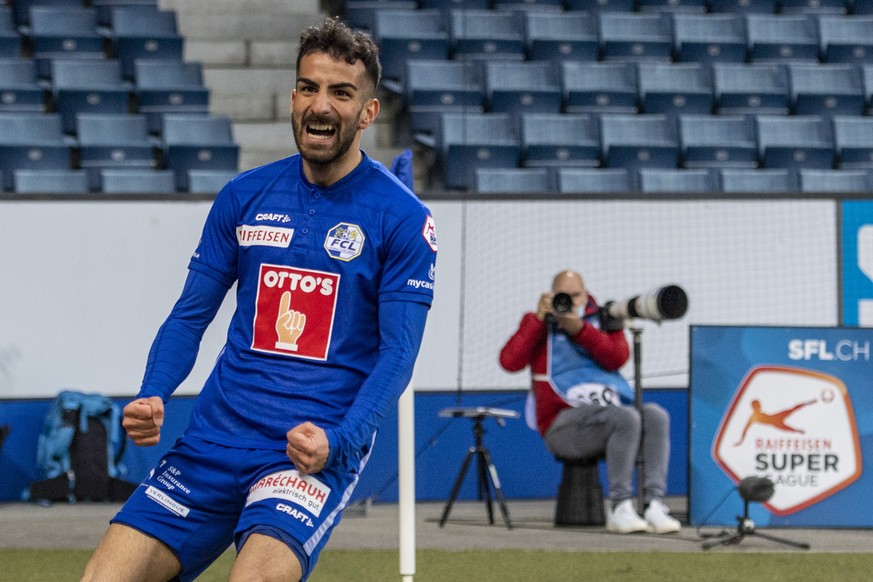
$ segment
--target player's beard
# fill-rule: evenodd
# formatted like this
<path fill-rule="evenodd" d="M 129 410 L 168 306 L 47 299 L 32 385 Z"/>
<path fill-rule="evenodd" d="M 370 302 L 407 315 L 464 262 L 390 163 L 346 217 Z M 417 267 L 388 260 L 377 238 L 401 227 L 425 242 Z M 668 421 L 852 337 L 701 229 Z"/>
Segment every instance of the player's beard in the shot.
<path fill-rule="evenodd" d="M 343 157 L 351 147 L 357 134 L 357 124 L 349 125 L 339 124 L 331 146 L 327 148 L 311 147 L 312 143 L 306 142 L 304 133 L 308 124 L 317 124 L 334 125 L 333 121 L 315 115 L 311 115 L 299 122 L 296 117 L 292 115 L 292 128 L 296 145 L 298 150 L 305 161 L 313 165 L 326 166 Z M 360 111 L 356 119 L 356 123 L 360 118 Z"/>

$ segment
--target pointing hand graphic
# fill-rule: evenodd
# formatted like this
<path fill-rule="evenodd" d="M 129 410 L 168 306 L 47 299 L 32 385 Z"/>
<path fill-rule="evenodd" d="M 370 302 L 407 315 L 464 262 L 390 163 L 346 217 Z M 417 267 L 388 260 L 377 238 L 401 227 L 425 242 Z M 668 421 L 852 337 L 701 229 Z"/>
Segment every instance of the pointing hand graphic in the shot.
<path fill-rule="evenodd" d="M 306 315 L 300 312 L 296 311 L 290 309 L 291 297 L 291 293 L 287 291 L 282 294 L 276 325 L 276 329 L 278 340 L 275 344 L 276 348 L 297 352 L 297 341 L 303 332 L 306 322 Z"/>

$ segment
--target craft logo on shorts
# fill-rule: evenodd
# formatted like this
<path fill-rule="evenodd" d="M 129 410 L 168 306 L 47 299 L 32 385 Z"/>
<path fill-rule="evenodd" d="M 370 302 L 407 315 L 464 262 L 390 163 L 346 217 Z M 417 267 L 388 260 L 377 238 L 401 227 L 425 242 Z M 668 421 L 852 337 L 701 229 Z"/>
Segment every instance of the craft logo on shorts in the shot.
<path fill-rule="evenodd" d="M 250 488 L 246 502 L 246 506 L 265 499 L 282 499 L 300 506 L 315 516 L 319 516 L 331 492 L 330 488 L 325 484 L 311 475 L 302 476 L 295 470 L 287 470 L 274 473 L 262 478 Z"/>
<path fill-rule="evenodd" d="M 364 245 L 365 237 L 362 230 L 359 226 L 347 223 L 340 223 L 329 230 L 324 243 L 324 247 L 330 256 L 336 259 L 345 261 L 349 261 L 357 257 L 361 254 Z"/>
<path fill-rule="evenodd" d="M 236 230 L 239 246 L 267 246 L 283 248 L 288 248 L 294 233 L 294 229 L 290 228 L 267 226 L 260 226 L 240 225 Z"/>
<path fill-rule="evenodd" d="M 428 215 L 427 217 L 422 231 L 422 235 L 432 251 L 437 252 L 437 240 L 434 221 L 432 217 Z"/>
<path fill-rule="evenodd" d="M 853 410 L 845 385 L 836 377 L 816 371 L 778 366 L 759 366 L 751 370 L 741 383 L 717 431 L 712 450 L 713 458 L 727 475 L 737 483 L 747 476 L 768 477 L 775 485 L 774 496 L 764 504 L 775 515 L 787 515 L 808 507 L 834 494 L 857 480 L 862 472 L 861 448 Z"/>
<path fill-rule="evenodd" d="M 254 323 L 252 349 L 277 354 L 317 360 L 326 360 L 329 349 L 335 314 L 340 275 L 332 273 L 262 263 L 260 269 Z"/>

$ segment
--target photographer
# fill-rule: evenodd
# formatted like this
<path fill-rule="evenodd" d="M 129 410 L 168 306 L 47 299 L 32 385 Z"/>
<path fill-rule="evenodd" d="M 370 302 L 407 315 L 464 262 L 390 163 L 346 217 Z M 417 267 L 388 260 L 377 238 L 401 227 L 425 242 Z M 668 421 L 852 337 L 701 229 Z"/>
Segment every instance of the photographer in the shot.
<path fill-rule="evenodd" d="M 536 426 L 550 451 L 557 457 L 569 460 L 606 456 L 609 496 L 613 508 L 607 519 L 607 530 L 619 533 L 645 532 L 668 533 L 680 531 L 681 524 L 669 514 L 661 499 L 665 495 L 669 449 L 669 418 L 665 410 L 656 404 L 644 404 L 642 423 L 639 411 L 633 406 L 634 390 L 617 371 L 628 360 L 630 352 L 624 332 L 624 320 L 611 317 L 587 292 L 582 277 L 574 271 L 564 269 L 554 277 L 552 291 L 541 294 L 536 312 L 524 314 L 518 329 L 500 352 L 500 364 L 508 372 L 518 372 L 530 366 L 532 378 L 532 393 L 535 403 Z M 645 505 L 641 518 L 634 505 L 632 479 L 641 439 L 641 431 L 645 465 L 644 485 Z"/>

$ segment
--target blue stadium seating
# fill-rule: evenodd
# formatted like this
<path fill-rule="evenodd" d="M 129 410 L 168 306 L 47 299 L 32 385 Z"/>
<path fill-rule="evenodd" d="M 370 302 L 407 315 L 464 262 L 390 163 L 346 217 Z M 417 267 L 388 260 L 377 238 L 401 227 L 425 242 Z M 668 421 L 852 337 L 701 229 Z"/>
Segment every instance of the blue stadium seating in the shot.
<path fill-rule="evenodd" d="M 640 63 L 638 73 L 640 100 L 643 113 L 661 113 L 674 116 L 689 114 L 710 114 L 713 108 L 713 86 L 709 67 L 700 63 Z"/>
<path fill-rule="evenodd" d="M 176 178 L 173 172 L 169 170 L 137 169 L 102 169 L 100 173 L 101 192 L 119 194 L 152 194 L 159 193 L 167 194 L 176 192 Z"/>
<path fill-rule="evenodd" d="M 673 36 L 676 59 L 681 62 L 697 62 L 701 63 L 724 62 L 745 63 L 747 47 L 745 28 L 745 20 L 739 14 L 696 14 L 676 13 L 673 17 Z"/>
<path fill-rule="evenodd" d="M 643 168 L 639 170 L 639 190 L 644 193 L 705 193 L 718 191 L 718 176 L 715 169 L 709 168 L 685 169 Z"/>
<path fill-rule="evenodd" d="M 232 126 L 229 118 L 217 116 L 165 114 L 163 118 L 163 125 L 161 133 L 161 145 L 166 168 L 175 171 L 176 189 L 182 192 L 187 191 L 189 171 L 195 169 L 234 171 L 238 170 L 239 146 L 233 141 Z"/>
<path fill-rule="evenodd" d="M 121 65 L 122 75 L 126 78 L 132 78 L 135 72 L 135 60 L 142 59 L 183 60 L 184 40 L 178 33 L 175 11 L 156 10 L 152 5 L 123 5 L 111 8 L 109 35 L 112 49 L 111 56 L 118 59 Z"/>
<path fill-rule="evenodd" d="M 61 126 L 61 117 L 56 113 L 0 113 L 0 171 L 3 177 L 3 190 L 12 190 L 15 170 L 66 169 L 71 169 L 71 145 L 64 135 Z"/>
<path fill-rule="evenodd" d="M 64 132 L 74 133 L 76 128 L 76 115 L 83 113 L 125 113 L 129 111 L 131 96 L 131 86 L 123 81 L 119 62 L 114 60 L 69 59 L 56 59 L 51 61 L 51 91 L 57 111 L 61 114 Z"/>
<path fill-rule="evenodd" d="M 475 190 L 480 193 L 489 194 L 545 194 L 553 191 L 552 172 L 547 168 L 480 168 L 475 171 Z"/>
<path fill-rule="evenodd" d="M 842 169 L 873 168 L 873 117 L 844 117 L 838 116 L 833 118 L 833 129 L 837 160 L 837 166 Z"/>
<path fill-rule="evenodd" d="M 785 65 L 775 64 L 750 64 L 716 63 L 713 66 L 713 81 L 715 108 L 718 114 L 787 114 L 789 110 L 790 94 L 787 69 Z"/>
<path fill-rule="evenodd" d="M 442 13 L 437 10 L 381 10 L 376 13 L 374 35 L 380 47 L 380 54 L 383 70 L 383 78 L 402 78 L 405 72 L 405 62 L 412 59 L 421 60 L 447 59 L 449 54 L 449 40 Z"/>
<path fill-rule="evenodd" d="M 642 167 L 678 168 L 679 148 L 675 119 L 662 114 L 635 115 L 605 114 L 600 117 L 601 155 L 604 167 L 623 167 L 635 170 Z"/>
<path fill-rule="evenodd" d="M 864 93 L 865 105 L 865 114 L 873 114 L 873 64 L 868 65 L 863 65 L 861 68 L 862 81 Z"/>
<path fill-rule="evenodd" d="M 818 116 L 774 116 L 760 115 L 755 118 L 759 150 L 759 158 L 764 168 L 785 168 L 792 169 L 809 168 L 828 169 L 834 167 L 835 155 L 833 130 L 830 121 Z"/>
<path fill-rule="evenodd" d="M 7 6 L 0 5 L 0 58 L 12 58 L 20 56 L 21 52 L 21 35 L 15 29 L 11 9 Z"/>
<path fill-rule="evenodd" d="M 115 168 L 142 169 L 153 169 L 156 165 L 156 144 L 149 136 L 145 116 L 125 114 L 79 114 L 77 118 L 77 129 L 76 133 L 78 144 L 79 166 L 88 172 L 89 187 L 97 191 L 100 187 L 100 170 Z"/>
<path fill-rule="evenodd" d="M 548 167 L 569 167 L 574 166 L 595 167 L 600 165 L 600 148 L 597 121 L 593 116 L 585 114 L 550 114 L 528 113 L 521 116 L 522 165 L 529 167 L 543 166 Z"/>
<path fill-rule="evenodd" d="M 848 11 L 848 3 L 853 0 L 779 0 L 779 12 L 785 14 L 799 13 L 804 14 L 808 13 L 821 14 L 832 14 L 845 15 Z"/>
<path fill-rule="evenodd" d="M 197 193 L 216 194 L 233 178 L 237 175 L 237 171 L 192 169 L 188 173 L 188 193 Z"/>
<path fill-rule="evenodd" d="M 758 14 L 773 14 L 777 12 L 778 0 L 709 0 L 709 10 L 711 13 Z"/>
<path fill-rule="evenodd" d="M 495 113 L 477 114 L 446 113 L 441 116 L 436 139 L 437 155 L 444 170 L 445 187 L 452 189 L 464 189 L 473 186 L 476 168 L 513 168 L 519 166 L 521 155 L 521 145 L 518 130 L 508 114 Z"/>
<path fill-rule="evenodd" d="M 819 58 L 819 42 L 815 18 L 802 15 L 746 14 L 746 24 L 748 47 L 748 55 L 751 62 L 817 62 Z"/>
<path fill-rule="evenodd" d="M 379 13 L 386 10 L 395 11 L 414 11 L 417 7 L 417 2 L 414 0 L 345 0 L 343 10 L 344 20 L 350 25 L 358 29 L 362 29 L 366 32 L 373 33 L 376 26 L 376 19 Z"/>
<path fill-rule="evenodd" d="M 565 111 L 570 112 L 620 113 L 636 113 L 639 109 L 639 94 L 636 64 L 631 62 L 594 63 L 570 61 L 566 61 L 561 64 L 561 78 L 564 95 Z"/>
<path fill-rule="evenodd" d="M 136 61 L 133 91 L 136 101 L 136 110 L 145 115 L 149 131 L 154 134 L 160 132 L 162 115 L 168 113 L 191 114 L 207 114 L 209 110 L 209 101 L 210 93 L 203 83 L 202 65 L 198 62 L 185 62 L 174 60 L 147 59 Z"/>
<path fill-rule="evenodd" d="M 798 191 L 798 182 L 797 171 L 785 168 L 771 169 L 750 169 L 727 168 L 719 170 L 719 190 L 724 193 L 789 193 Z"/>
<path fill-rule="evenodd" d="M 437 9 L 447 14 L 453 10 L 465 11 L 478 10 L 487 10 L 491 8 L 491 4 L 490 0 L 419 0 L 418 4 L 419 8 L 428 9 Z"/>
<path fill-rule="evenodd" d="M 14 184 L 13 191 L 17 193 L 40 194 L 84 194 L 89 192 L 88 179 L 85 171 L 69 169 L 45 169 L 41 170 L 15 170 L 14 175 Z"/>
<path fill-rule="evenodd" d="M 559 63 L 566 61 L 594 61 L 598 59 L 599 43 L 597 21 L 593 15 L 583 12 L 551 12 L 527 11 L 524 18 L 527 53 L 529 60 L 544 60 Z"/>
<path fill-rule="evenodd" d="M 45 110 L 45 103 L 44 90 L 38 82 L 35 65 L 31 59 L 0 59 L 0 111 L 24 111 L 39 112 Z"/>
<path fill-rule="evenodd" d="M 563 193 L 622 193 L 633 192 L 637 191 L 636 178 L 636 172 L 627 168 L 594 169 L 590 168 L 559 168 L 557 172 L 558 192 Z"/>
<path fill-rule="evenodd" d="M 824 61 L 832 63 L 873 63 L 873 15 L 842 16 L 826 15 L 821 15 L 818 20 L 819 35 L 822 55 Z"/>
<path fill-rule="evenodd" d="M 124 6 L 150 6 L 154 8 L 158 8 L 158 0 L 87 0 L 88 3 L 95 8 L 97 15 L 98 25 L 106 27 L 111 26 L 111 13 L 114 8 Z"/>
<path fill-rule="evenodd" d="M 741 167 L 754 168 L 758 166 L 758 153 L 756 132 L 753 121 L 749 116 L 739 115 L 690 115 L 679 117 L 679 130 L 682 166 L 686 168 L 713 167 Z"/>
<path fill-rule="evenodd" d="M 25 42 L 36 63 L 39 77 L 48 77 L 51 73 L 51 61 L 55 59 L 71 59 L 75 58 L 100 59 L 105 56 L 103 38 L 97 31 L 96 13 L 92 8 L 60 6 L 44 6 L 38 5 L 30 8 L 30 24 L 25 33 Z"/>
<path fill-rule="evenodd" d="M 851 0 L 851 13 L 857 15 L 868 15 L 873 14 L 873 0 Z"/>
<path fill-rule="evenodd" d="M 563 0 L 491 0 L 491 8 L 497 10 L 505 10 L 528 11 L 541 13 L 546 12 L 563 12 L 564 6 Z"/>
<path fill-rule="evenodd" d="M 407 63 L 404 87 L 404 94 L 406 106 L 409 113 L 411 129 L 415 132 L 437 133 L 439 117 L 441 112 L 480 113 L 484 111 L 484 93 L 481 69 L 474 61 L 440 61 L 412 60 Z"/>
<path fill-rule="evenodd" d="M 450 10 L 449 28 L 453 57 L 457 59 L 462 58 L 487 59 L 504 59 L 523 60 L 525 56 L 525 39 L 523 14 L 513 11 L 468 10 Z"/>
<path fill-rule="evenodd" d="M 565 0 L 565 6 L 567 11 L 582 11 L 594 14 L 605 12 L 632 12 L 635 7 L 635 0 Z"/>
<path fill-rule="evenodd" d="M 533 61 L 521 62 L 497 60 L 484 63 L 484 85 L 487 111 L 509 113 L 515 115 L 534 112 L 545 113 L 560 113 L 562 104 L 562 91 L 560 79 L 556 66 L 551 61 Z"/>
<path fill-rule="evenodd" d="M 792 101 L 792 113 L 799 115 L 820 115 L 824 116 L 843 115 L 863 115 L 865 105 L 862 81 L 859 69 L 849 64 L 790 64 L 788 70 Z"/>
<path fill-rule="evenodd" d="M 84 6 L 83 0 L 15 0 L 12 3 L 14 10 L 13 16 L 16 25 L 26 31 L 30 23 L 30 11 L 31 7 L 40 6 L 45 6 L 61 8 L 62 7 L 71 7 L 80 8 Z"/>
<path fill-rule="evenodd" d="M 599 34 L 603 60 L 621 59 L 671 61 L 673 44 L 671 16 L 665 13 L 638 13 L 602 12 L 599 17 Z"/>
<path fill-rule="evenodd" d="M 680 12 L 703 13 L 707 11 L 709 0 L 636 0 L 635 6 L 637 11 L 643 12 L 660 11 Z"/>
<path fill-rule="evenodd" d="M 827 170 L 801 169 L 799 173 L 800 191 L 806 193 L 825 193 L 838 194 L 852 192 L 873 192 L 873 174 L 866 170 Z"/>

